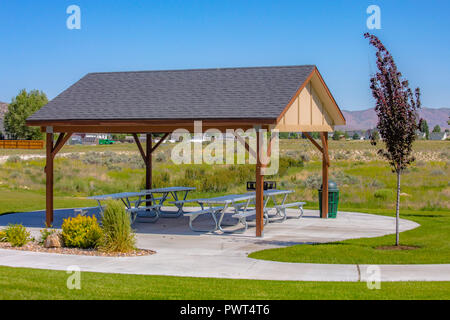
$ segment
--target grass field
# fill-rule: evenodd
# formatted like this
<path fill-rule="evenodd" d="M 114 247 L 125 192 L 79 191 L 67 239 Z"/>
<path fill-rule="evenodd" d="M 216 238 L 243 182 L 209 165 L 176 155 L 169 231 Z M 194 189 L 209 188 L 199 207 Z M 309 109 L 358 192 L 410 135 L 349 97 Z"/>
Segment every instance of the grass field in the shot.
<path fill-rule="evenodd" d="M 364 282 L 309 282 L 238 280 L 198 278 L 128 275 L 91 273 L 81 273 L 81 290 L 67 290 L 66 283 L 68 275 L 63 271 L 51 271 L 43 270 L 0 267 L 0 299 L 49 299 L 53 300 L 64 299 L 130 299 L 134 300 L 149 299 L 176 299 L 199 300 L 228 299 L 237 300 L 258 299 L 316 300 L 339 299 L 379 299 L 386 300 L 409 299 L 450 299 L 450 282 L 401 282 L 381 283 L 381 290 L 369 290 Z"/>

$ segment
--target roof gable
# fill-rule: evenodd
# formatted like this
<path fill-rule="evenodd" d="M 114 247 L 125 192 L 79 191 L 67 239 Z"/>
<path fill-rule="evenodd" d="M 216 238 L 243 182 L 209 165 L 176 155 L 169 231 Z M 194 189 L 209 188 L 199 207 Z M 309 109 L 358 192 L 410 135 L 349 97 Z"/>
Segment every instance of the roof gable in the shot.
<path fill-rule="evenodd" d="M 335 125 L 345 125 L 346 121 L 343 115 L 317 69 L 315 69 L 306 80 L 278 118 L 277 124 L 276 128 L 282 132 L 328 132 L 333 131 Z"/>

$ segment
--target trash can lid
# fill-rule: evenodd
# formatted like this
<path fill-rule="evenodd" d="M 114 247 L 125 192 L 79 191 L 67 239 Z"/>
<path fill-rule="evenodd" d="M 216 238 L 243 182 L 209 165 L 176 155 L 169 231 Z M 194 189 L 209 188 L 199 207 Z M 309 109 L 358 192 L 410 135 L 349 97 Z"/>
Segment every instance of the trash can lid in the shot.
<path fill-rule="evenodd" d="M 329 180 L 328 185 L 328 191 L 337 191 L 339 190 L 337 185 L 335 181 Z M 320 188 L 321 191 L 323 188 L 323 183 Z"/>

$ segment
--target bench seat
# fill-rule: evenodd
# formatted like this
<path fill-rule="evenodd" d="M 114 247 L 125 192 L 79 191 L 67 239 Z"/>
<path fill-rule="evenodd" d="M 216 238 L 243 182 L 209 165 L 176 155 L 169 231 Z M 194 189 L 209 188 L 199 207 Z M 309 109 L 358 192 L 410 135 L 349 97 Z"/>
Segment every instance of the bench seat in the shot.
<path fill-rule="evenodd" d="M 275 207 L 279 213 L 283 216 L 283 220 L 287 219 L 286 209 L 289 208 L 297 207 L 299 209 L 300 213 L 298 216 L 292 217 L 293 218 L 298 219 L 302 217 L 304 213 L 303 206 L 303 205 L 307 204 L 304 202 L 295 202 L 291 203 L 286 203 L 282 205 L 276 205 Z"/>
<path fill-rule="evenodd" d="M 201 210 L 192 211 L 188 212 L 183 212 L 183 215 L 189 217 L 189 226 L 192 231 L 199 232 L 211 232 L 216 230 L 217 228 L 217 219 L 215 213 L 219 211 L 224 209 L 224 207 L 211 207 L 206 209 L 202 208 Z M 204 230 L 196 229 L 193 225 L 194 220 L 203 214 L 211 214 L 212 217 L 215 224 L 213 229 L 208 230 Z"/>
<path fill-rule="evenodd" d="M 183 213 L 183 215 L 187 216 L 198 215 L 205 214 L 213 212 L 216 212 L 223 209 L 225 207 L 211 207 L 213 208 L 208 208 L 194 211 L 186 212 Z"/>
<path fill-rule="evenodd" d="M 306 202 L 296 202 L 292 203 L 288 203 L 281 205 L 276 205 L 275 207 L 279 209 L 289 208 L 294 207 L 298 207 L 302 206 L 306 204 Z"/>

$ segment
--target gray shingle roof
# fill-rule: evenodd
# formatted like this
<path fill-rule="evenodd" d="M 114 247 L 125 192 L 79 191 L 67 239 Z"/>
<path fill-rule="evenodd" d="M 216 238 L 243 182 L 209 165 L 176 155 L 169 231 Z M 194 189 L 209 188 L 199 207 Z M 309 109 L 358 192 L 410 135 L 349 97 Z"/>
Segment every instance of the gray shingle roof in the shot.
<path fill-rule="evenodd" d="M 90 73 L 63 92 L 45 106 L 28 118 L 28 120 L 80 120 L 183 119 L 240 119 L 245 118 L 274 119 L 279 116 L 299 88 L 314 69 L 313 65 L 299 66 L 238 68 L 131 72 Z"/>

